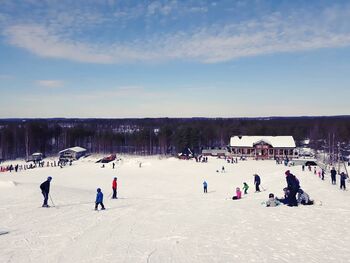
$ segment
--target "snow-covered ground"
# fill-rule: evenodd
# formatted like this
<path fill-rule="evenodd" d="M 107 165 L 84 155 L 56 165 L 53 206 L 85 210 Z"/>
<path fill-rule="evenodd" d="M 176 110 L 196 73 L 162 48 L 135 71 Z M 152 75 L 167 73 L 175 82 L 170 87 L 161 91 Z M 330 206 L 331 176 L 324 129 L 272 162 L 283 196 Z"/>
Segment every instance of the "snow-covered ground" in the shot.
<path fill-rule="evenodd" d="M 40 168 L 14 173 L 0 173 L 0 230 L 7 230 L 8 234 L 0 235 L 0 262 L 133 262 L 305 262 L 350 262 L 350 193 L 331 185 L 328 176 L 324 182 L 309 171 L 302 172 L 300 166 L 288 168 L 299 178 L 302 187 L 313 199 L 317 200 L 317 205 L 311 206 L 266 208 L 261 203 L 266 200 L 270 191 L 280 197 L 285 183 L 285 167 L 272 161 L 244 161 L 237 164 L 227 164 L 222 160 L 210 158 L 208 163 L 151 157 L 124 157 L 114 171 L 108 163 L 104 169 L 90 157 L 63 168 Z M 51 194 L 56 208 L 41 208 L 42 198 L 39 186 L 48 176 L 52 176 Z M 94 211 L 94 201 L 97 187 L 102 188 L 105 198 L 106 211 Z M 250 185 L 249 194 L 237 201 L 230 200 L 237 186 L 241 187 L 244 181 Z M 253 173 L 259 173 L 266 191 L 254 194 Z M 112 178 L 118 176 L 118 200 L 110 200 Z M 208 193 L 203 195 L 202 184 L 205 179 L 208 183 Z M 217 172 L 223 165 L 227 168 L 225 173 Z"/>

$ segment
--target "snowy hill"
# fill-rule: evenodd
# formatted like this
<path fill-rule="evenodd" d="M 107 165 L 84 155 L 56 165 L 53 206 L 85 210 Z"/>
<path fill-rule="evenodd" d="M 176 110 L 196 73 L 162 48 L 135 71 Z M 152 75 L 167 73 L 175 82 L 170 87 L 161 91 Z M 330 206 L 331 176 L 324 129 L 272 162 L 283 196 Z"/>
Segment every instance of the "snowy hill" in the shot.
<path fill-rule="evenodd" d="M 113 171 L 111 163 L 102 168 L 91 156 L 64 168 L 50 167 L 0 174 L 0 230 L 9 231 L 8 235 L 0 235 L 0 262 L 161 262 L 350 262 L 350 231 L 348 227 L 350 215 L 350 196 L 348 192 L 340 191 L 338 186 L 331 186 L 328 176 L 324 182 L 311 172 L 302 172 L 300 166 L 288 168 L 299 178 L 302 187 L 318 204 L 313 206 L 267 208 L 262 204 L 270 192 L 282 197 L 285 184 L 285 167 L 272 161 L 244 161 L 237 164 L 228 164 L 223 160 L 209 158 L 209 163 L 199 163 L 171 158 L 165 159 L 154 157 L 123 157 Z M 42 198 L 39 186 L 49 176 L 53 177 L 50 194 L 57 207 L 41 208 Z M 104 194 L 105 211 L 93 211 L 97 186 L 101 188 Z M 242 187 L 243 182 L 247 182 L 251 187 L 241 200 L 231 200 L 236 187 Z M 258 173 L 262 180 L 262 185 L 266 191 L 254 194 L 253 173 Z M 118 177 L 118 200 L 110 200 L 112 179 Z M 203 194 L 202 183 L 205 179 L 208 183 L 208 194 Z M 226 173 L 218 172 L 224 164 Z"/>

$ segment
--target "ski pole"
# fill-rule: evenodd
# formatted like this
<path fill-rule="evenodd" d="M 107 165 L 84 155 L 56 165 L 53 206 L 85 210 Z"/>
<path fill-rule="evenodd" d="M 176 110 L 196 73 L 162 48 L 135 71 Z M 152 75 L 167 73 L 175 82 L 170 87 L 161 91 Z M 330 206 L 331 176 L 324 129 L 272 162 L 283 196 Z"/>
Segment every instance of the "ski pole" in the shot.
<path fill-rule="evenodd" d="M 54 208 L 55 207 L 56 207 L 54 203 L 50 194 L 49 193 L 49 197 L 51 202 Z"/>

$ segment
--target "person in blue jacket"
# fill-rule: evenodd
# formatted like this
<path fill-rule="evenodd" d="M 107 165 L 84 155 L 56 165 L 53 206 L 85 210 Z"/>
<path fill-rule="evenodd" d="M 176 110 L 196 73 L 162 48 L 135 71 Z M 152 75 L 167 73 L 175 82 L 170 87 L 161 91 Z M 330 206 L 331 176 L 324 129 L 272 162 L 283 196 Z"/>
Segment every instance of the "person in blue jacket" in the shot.
<path fill-rule="evenodd" d="M 203 183 L 204 193 L 207 193 L 207 183 L 205 180 Z"/>
<path fill-rule="evenodd" d="M 97 191 L 95 206 L 95 210 L 98 210 L 98 206 L 100 203 L 101 207 L 101 210 L 105 210 L 105 208 L 103 204 L 103 194 L 100 188 L 98 188 Z"/>

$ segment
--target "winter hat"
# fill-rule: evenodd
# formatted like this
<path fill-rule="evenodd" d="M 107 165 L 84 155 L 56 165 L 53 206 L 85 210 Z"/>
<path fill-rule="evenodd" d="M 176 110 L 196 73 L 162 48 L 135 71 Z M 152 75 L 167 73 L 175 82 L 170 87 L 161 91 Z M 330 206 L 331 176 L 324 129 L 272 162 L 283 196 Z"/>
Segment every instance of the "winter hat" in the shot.
<path fill-rule="evenodd" d="M 270 193 L 269 196 L 269 198 L 274 198 L 274 194 L 272 193 Z"/>
<path fill-rule="evenodd" d="M 114 177 L 115 180 L 117 180 L 117 177 Z"/>
<path fill-rule="evenodd" d="M 99 188 L 97 188 L 97 192 L 101 192 L 101 189 Z"/>
<path fill-rule="evenodd" d="M 52 179 L 52 177 L 50 176 L 46 179 L 49 181 L 53 180 Z"/>
<path fill-rule="evenodd" d="M 290 174 L 290 170 L 287 170 L 285 173 L 285 175 L 289 175 Z"/>

